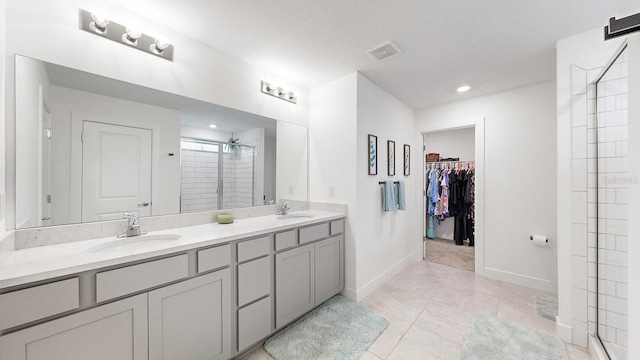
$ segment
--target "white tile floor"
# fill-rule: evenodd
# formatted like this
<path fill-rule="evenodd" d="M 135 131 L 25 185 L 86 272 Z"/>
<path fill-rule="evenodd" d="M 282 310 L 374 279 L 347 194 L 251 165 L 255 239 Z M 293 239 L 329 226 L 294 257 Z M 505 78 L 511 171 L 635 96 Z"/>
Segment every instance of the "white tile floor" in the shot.
<path fill-rule="evenodd" d="M 362 356 L 360 360 L 403 359 L 459 359 L 464 337 L 474 312 L 480 311 L 499 316 L 547 333 L 554 334 L 554 322 L 538 316 L 535 312 L 533 304 L 533 296 L 541 291 L 485 278 L 477 276 L 472 272 L 444 265 L 423 261 L 411 265 L 361 302 L 365 306 L 384 315 L 390 320 L 390 324 Z M 571 360 L 591 359 L 585 349 L 567 344 L 567 351 Z M 267 360 L 274 359 L 260 346 L 241 360 Z"/>

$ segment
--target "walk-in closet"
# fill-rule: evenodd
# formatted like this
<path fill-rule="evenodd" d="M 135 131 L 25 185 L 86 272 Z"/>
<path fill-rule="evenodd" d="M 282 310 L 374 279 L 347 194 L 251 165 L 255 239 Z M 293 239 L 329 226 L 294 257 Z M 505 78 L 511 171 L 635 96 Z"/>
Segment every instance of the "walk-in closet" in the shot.
<path fill-rule="evenodd" d="M 475 271 L 475 250 L 474 245 L 475 231 L 475 127 L 461 129 L 450 130 L 424 134 L 424 205 L 424 256 L 426 260 L 470 271 Z"/>

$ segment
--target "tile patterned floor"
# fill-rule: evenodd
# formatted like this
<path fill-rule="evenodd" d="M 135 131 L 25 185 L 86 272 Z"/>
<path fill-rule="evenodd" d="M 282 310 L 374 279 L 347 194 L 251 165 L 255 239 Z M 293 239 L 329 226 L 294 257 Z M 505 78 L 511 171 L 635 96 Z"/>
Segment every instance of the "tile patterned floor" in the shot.
<path fill-rule="evenodd" d="M 426 246 L 426 260 L 432 262 L 450 266 L 474 272 L 475 268 L 475 248 L 464 245 L 460 246 L 455 245 L 454 240 L 436 239 L 427 239 Z"/>
<path fill-rule="evenodd" d="M 384 315 L 390 320 L 390 324 L 362 356 L 360 360 L 405 359 L 459 359 L 464 338 L 474 312 L 481 311 L 502 317 L 544 332 L 554 334 L 554 322 L 535 315 L 533 296 L 541 291 L 485 278 L 477 276 L 472 272 L 436 263 L 422 261 L 411 265 L 361 302 L 365 306 Z M 591 359 L 585 349 L 568 344 L 566 348 L 571 360 L 584 360 Z M 240 358 L 244 360 L 270 360 L 274 359 L 261 347 Z"/>

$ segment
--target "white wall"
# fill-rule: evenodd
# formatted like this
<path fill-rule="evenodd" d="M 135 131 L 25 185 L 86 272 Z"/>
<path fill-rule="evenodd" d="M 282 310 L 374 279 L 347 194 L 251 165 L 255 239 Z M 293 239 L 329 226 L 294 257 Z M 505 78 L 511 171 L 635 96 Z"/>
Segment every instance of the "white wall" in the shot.
<path fill-rule="evenodd" d="M 43 103 L 51 104 L 49 100 L 51 84 L 43 63 L 26 58 L 16 66 L 16 72 L 20 81 L 16 83 L 16 121 L 17 125 L 16 134 L 17 145 L 16 152 L 17 163 L 16 170 L 16 196 L 19 201 L 16 207 L 16 226 L 21 227 L 32 227 L 41 225 L 40 218 L 42 214 L 40 210 L 42 199 L 41 185 L 39 181 L 41 151 L 42 109 Z"/>
<path fill-rule="evenodd" d="M 304 201 L 308 199 L 308 132 L 306 127 L 287 123 L 280 123 L 277 125 L 276 136 L 276 202 L 281 202 L 287 200 L 299 200 Z"/>
<path fill-rule="evenodd" d="M 445 124 L 455 122 L 460 119 L 485 117 L 484 135 L 485 139 L 484 165 L 485 201 L 484 209 L 486 216 L 484 231 L 484 275 L 490 277 L 550 291 L 557 291 L 557 251 L 555 199 L 556 176 L 555 165 L 555 82 L 548 82 L 540 84 L 424 109 L 417 111 L 416 122 L 417 131 L 423 131 L 435 123 Z M 529 239 L 530 234 L 547 235 L 551 240 L 546 248 L 535 248 Z"/>
<path fill-rule="evenodd" d="M 583 315 L 586 314 L 587 255 L 580 245 L 587 242 L 587 227 L 571 226 L 577 213 L 586 213 L 587 204 L 586 193 L 582 197 L 572 194 L 573 186 L 575 185 L 572 158 L 574 135 L 579 136 L 580 128 L 572 128 L 572 117 L 582 113 L 586 114 L 586 107 L 572 109 L 573 93 L 571 67 L 576 66 L 585 71 L 604 66 L 621 44 L 622 39 L 603 41 L 602 28 L 559 40 L 557 44 L 557 77 L 556 96 L 557 108 L 556 112 L 557 160 L 557 211 L 558 267 L 559 314 L 556 324 L 557 334 L 565 341 L 586 345 L 587 325 Z M 574 293 L 581 298 L 574 298 Z"/>
<path fill-rule="evenodd" d="M 0 149 L 5 149 L 5 74 L 6 52 L 6 0 L 0 0 Z M 5 171 L 5 153 L 0 154 L 0 235 L 4 232 L 6 228 L 5 220 L 6 221 Z"/>
<path fill-rule="evenodd" d="M 420 160 L 422 156 L 421 144 L 416 141 L 414 110 L 395 98 L 362 75 L 358 73 L 357 84 L 357 158 L 354 167 L 356 171 L 357 183 L 354 190 L 357 194 L 356 233 L 355 243 L 356 249 L 356 283 L 359 301 L 380 286 L 408 264 L 420 258 L 419 250 L 421 245 L 420 222 L 422 209 L 421 172 Z M 382 208 L 381 186 L 377 183 L 384 180 L 405 181 L 407 211 L 384 212 Z M 368 175 L 368 134 L 378 135 L 378 176 Z M 395 140 L 396 156 L 395 176 L 391 177 L 387 175 L 386 159 L 386 140 Z M 412 173 L 408 176 L 403 175 L 403 144 L 411 145 Z"/>
<path fill-rule="evenodd" d="M 423 136 L 424 144 L 426 148 L 426 153 L 439 153 L 441 158 L 458 158 L 462 161 L 473 161 L 475 158 L 475 128 L 469 128 L 465 129 L 461 129 L 428 133 Z M 455 217 L 447 218 L 442 221 L 436 221 L 435 232 L 436 238 L 453 240 L 455 220 Z"/>
<path fill-rule="evenodd" d="M 6 30 L 6 52 L 9 57 L 19 54 L 128 82 L 214 103 L 286 122 L 308 125 L 309 113 L 309 97 L 307 89 L 183 36 L 177 31 L 162 27 L 142 15 L 132 14 L 105 1 L 95 0 L 25 0 L 7 2 Z M 91 9 L 102 8 L 114 14 L 114 20 L 127 17 L 148 33 L 161 33 L 171 40 L 175 48 L 175 60 L 171 62 L 99 37 L 79 29 L 79 8 Z M 7 227 L 13 228 L 15 221 L 13 213 L 15 202 L 13 191 L 14 162 L 13 87 L 8 85 L 6 94 L 7 104 L 5 113 L 10 117 L 7 121 L 7 189 L 12 189 L 7 195 L 8 210 Z M 298 93 L 298 103 L 294 104 L 257 92 L 261 80 L 277 83 Z M 6 65 L 7 83 L 13 84 L 13 60 Z"/>
<path fill-rule="evenodd" d="M 357 167 L 357 72 L 344 77 L 311 89 L 310 94 L 309 155 L 309 201 L 347 204 L 347 216 L 345 226 L 345 295 L 354 300 L 357 294 L 356 273 L 356 213 L 357 207 L 356 200 L 357 172 L 366 170 L 366 162 Z M 331 197 L 329 193 L 329 187 L 335 187 L 335 196 Z"/>
<path fill-rule="evenodd" d="M 474 160 L 475 156 L 475 128 L 467 128 L 465 129 L 460 129 L 429 133 L 425 134 L 423 138 L 427 153 L 439 153 L 441 158 L 457 157 L 461 161 Z"/>
<path fill-rule="evenodd" d="M 150 129 L 153 131 L 152 146 L 152 216 L 179 213 L 180 177 L 180 157 L 175 155 L 180 154 L 180 113 L 174 110 L 157 107 L 52 85 L 52 127 L 55 135 L 52 141 L 52 152 L 56 157 L 52 158 L 53 165 L 52 172 L 52 196 L 57 199 L 55 213 L 62 216 L 54 223 L 79 222 L 78 218 L 73 217 L 73 204 L 65 204 L 64 201 L 73 198 L 72 192 L 79 190 L 69 187 L 70 175 L 74 172 L 70 165 L 70 160 L 73 155 L 71 143 L 76 140 L 71 137 L 72 132 L 71 125 L 72 119 L 86 119 L 106 123 Z M 175 153 L 170 157 L 168 153 Z"/>

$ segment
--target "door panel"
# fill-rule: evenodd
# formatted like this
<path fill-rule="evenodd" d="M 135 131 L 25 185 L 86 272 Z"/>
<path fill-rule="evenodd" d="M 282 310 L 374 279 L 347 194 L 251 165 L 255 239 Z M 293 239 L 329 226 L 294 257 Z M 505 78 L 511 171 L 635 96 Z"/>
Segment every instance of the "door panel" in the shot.
<path fill-rule="evenodd" d="M 151 216 L 151 168 L 152 130 L 142 129 L 85 121 L 83 125 L 83 161 L 82 210 L 82 222 L 103 220 L 122 219 L 122 212 L 130 212 L 137 216 Z"/>

